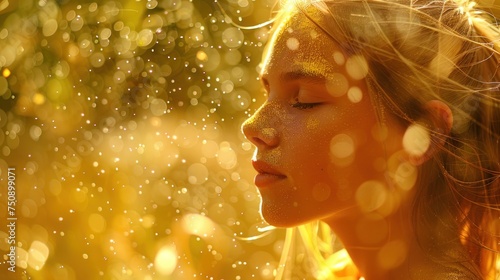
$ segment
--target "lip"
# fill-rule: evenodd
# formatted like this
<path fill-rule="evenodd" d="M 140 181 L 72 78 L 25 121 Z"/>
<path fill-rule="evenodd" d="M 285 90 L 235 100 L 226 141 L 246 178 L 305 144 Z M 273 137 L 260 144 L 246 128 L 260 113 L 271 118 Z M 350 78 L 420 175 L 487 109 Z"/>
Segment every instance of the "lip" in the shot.
<path fill-rule="evenodd" d="M 258 161 L 251 161 L 254 168 L 258 173 L 254 179 L 254 183 L 258 188 L 264 188 L 273 185 L 288 177 L 278 171 L 271 165 L 263 161 L 256 160 Z"/>

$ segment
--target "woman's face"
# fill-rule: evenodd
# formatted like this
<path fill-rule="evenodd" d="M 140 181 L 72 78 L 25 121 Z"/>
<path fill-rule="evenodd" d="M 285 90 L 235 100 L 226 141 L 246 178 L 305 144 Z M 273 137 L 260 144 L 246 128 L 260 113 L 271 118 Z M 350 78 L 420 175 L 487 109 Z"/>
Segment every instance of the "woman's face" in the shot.
<path fill-rule="evenodd" d="M 280 23 L 270 44 L 268 54 L 263 63 L 262 82 L 268 94 L 267 102 L 242 126 L 246 136 L 257 148 L 252 162 L 258 172 L 255 181 L 262 198 L 261 210 L 264 218 L 271 224 L 277 226 L 293 226 L 317 219 L 345 217 L 362 211 L 365 203 L 372 205 L 385 190 L 385 158 L 401 148 L 402 129 L 391 129 L 382 134 L 364 79 L 368 71 L 365 59 L 359 56 L 348 56 L 324 33 L 303 15 L 297 14 Z"/>

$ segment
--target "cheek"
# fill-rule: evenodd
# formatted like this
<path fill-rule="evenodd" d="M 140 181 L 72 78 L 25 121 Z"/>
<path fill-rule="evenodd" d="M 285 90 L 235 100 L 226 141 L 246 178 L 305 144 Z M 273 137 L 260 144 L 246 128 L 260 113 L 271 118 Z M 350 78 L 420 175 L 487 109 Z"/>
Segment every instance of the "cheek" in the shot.
<path fill-rule="evenodd" d="M 339 133 L 331 138 L 329 145 L 329 154 L 331 163 L 335 166 L 340 167 L 347 167 L 352 164 L 355 159 L 357 147 L 356 138 L 351 135 L 347 133 Z"/>
<path fill-rule="evenodd" d="M 307 123 L 307 129 L 311 139 L 308 149 L 312 158 L 317 161 L 321 160 L 321 164 L 332 164 L 339 167 L 345 167 L 351 164 L 353 161 L 361 138 L 359 133 L 364 131 L 358 131 L 359 124 L 356 124 L 356 117 L 337 110 L 335 117 L 330 114 L 321 118 L 310 118 Z"/>
<path fill-rule="evenodd" d="M 332 165 L 332 156 L 331 147 L 332 137 L 331 133 L 325 133 L 324 130 L 315 130 L 310 132 L 305 136 L 299 136 L 293 148 L 293 156 L 288 159 L 289 168 L 295 179 L 296 187 L 311 189 L 314 184 L 322 183 L 330 181 L 329 171 Z M 324 192 L 319 190 L 323 190 L 325 186 L 318 188 L 318 192 Z"/>
<path fill-rule="evenodd" d="M 321 126 L 316 129 L 312 129 L 311 127 L 307 127 L 303 128 L 304 133 L 297 135 L 293 148 L 297 157 L 307 162 L 311 163 L 319 164 L 320 161 L 324 161 L 328 158 L 330 147 L 329 149 L 331 139 L 332 137 L 332 133 L 320 128 L 325 126 Z"/>

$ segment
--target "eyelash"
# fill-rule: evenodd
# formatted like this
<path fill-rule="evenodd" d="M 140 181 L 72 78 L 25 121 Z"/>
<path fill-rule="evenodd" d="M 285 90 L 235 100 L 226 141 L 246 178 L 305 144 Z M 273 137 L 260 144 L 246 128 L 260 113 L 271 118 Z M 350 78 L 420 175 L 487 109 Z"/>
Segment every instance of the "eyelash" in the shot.
<path fill-rule="evenodd" d="M 290 105 L 294 108 L 305 110 L 306 109 L 310 109 L 320 104 L 321 103 L 302 103 L 297 101 L 293 104 Z"/>

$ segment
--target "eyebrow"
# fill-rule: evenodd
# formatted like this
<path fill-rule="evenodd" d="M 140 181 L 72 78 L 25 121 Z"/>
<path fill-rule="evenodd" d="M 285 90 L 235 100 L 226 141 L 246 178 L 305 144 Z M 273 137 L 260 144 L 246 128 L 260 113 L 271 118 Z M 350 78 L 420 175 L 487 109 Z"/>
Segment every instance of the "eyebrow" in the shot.
<path fill-rule="evenodd" d="M 310 83 L 323 83 L 327 80 L 326 76 L 320 73 L 316 73 L 301 71 L 294 71 L 290 72 L 286 72 L 282 74 L 280 78 L 282 81 L 286 81 L 303 80 Z"/>
<path fill-rule="evenodd" d="M 315 73 L 303 71 L 298 70 L 300 71 L 294 71 L 282 73 L 280 76 L 280 80 L 283 82 L 302 80 L 308 83 L 315 84 L 324 84 L 327 79 L 326 76 L 320 73 Z M 262 82 L 263 80 L 264 85 L 268 85 L 268 82 L 266 76 L 268 75 L 261 75 L 260 78 Z"/>

